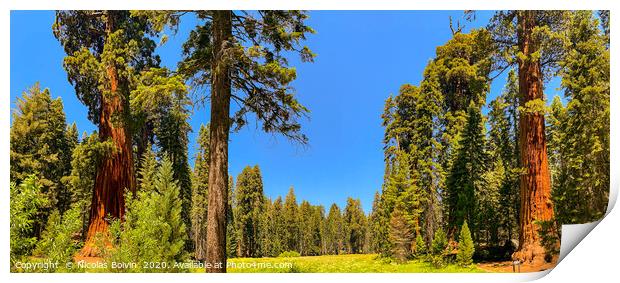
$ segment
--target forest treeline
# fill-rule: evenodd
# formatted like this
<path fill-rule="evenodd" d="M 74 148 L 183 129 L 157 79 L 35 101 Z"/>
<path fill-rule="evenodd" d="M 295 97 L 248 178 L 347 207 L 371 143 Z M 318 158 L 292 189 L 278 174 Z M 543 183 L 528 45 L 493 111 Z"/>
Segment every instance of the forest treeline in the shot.
<path fill-rule="evenodd" d="M 400 261 L 417 258 L 440 266 L 451 260 L 467 266 L 473 260 L 503 260 L 512 258 L 527 262 L 552 261 L 559 251 L 560 224 L 596 221 L 605 214 L 609 188 L 609 11 L 498 11 L 486 27 L 465 32 L 458 23 L 450 40 L 436 49 L 435 57 L 428 62 L 419 85 L 406 84 L 386 100 L 383 114 L 385 163 L 383 186 L 376 192 L 370 214 L 365 214 L 359 199 L 349 198 L 344 208 L 297 201 L 292 187 L 285 199 L 266 197 L 259 165 L 246 167 L 237 177 L 228 175 L 228 134 L 246 125 L 251 112 L 265 132 L 278 133 L 301 143 L 307 143 L 298 120 L 309 112 L 296 99 L 289 84 L 297 77 L 285 54 L 295 54 L 310 63 L 315 55 L 302 43 L 313 30 L 305 24 L 307 13 L 298 11 L 191 11 L 58 11 L 52 29 L 67 55 L 62 63 L 79 100 L 88 107 L 88 117 L 98 128 L 96 132 L 80 134 L 75 123 L 68 125 L 62 100 L 37 84 L 24 92 L 13 111 L 10 141 L 10 219 L 11 263 L 31 257 L 63 262 L 89 257 L 122 261 L 179 262 L 191 260 L 225 264 L 227 257 L 262 257 L 356 253 L 376 253 Z M 177 71 L 162 67 L 154 48 L 165 42 L 164 29 L 175 33 L 183 16 L 191 14 L 200 21 L 183 45 Z M 199 128 L 197 145 L 188 145 L 190 109 L 203 103 L 210 100 L 210 123 Z M 546 82 L 558 77 L 565 95 L 550 100 L 543 93 Z M 491 82 L 504 73 L 507 79 L 503 91 L 487 104 Z M 190 167 L 189 146 L 197 146 L 195 163 Z M 231 100 L 240 108 L 229 118 Z M 221 272 L 226 268 L 211 266 L 206 271 Z M 167 271 L 185 271 L 181 266 Z"/>

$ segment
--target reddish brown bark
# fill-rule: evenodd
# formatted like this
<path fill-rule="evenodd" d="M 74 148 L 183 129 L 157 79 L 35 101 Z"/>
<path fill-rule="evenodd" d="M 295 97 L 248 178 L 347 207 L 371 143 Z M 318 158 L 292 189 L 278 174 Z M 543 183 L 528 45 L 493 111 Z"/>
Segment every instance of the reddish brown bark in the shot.
<path fill-rule="evenodd" d="M 212 65 L 212 76 L 210 136 L 210 151 L 208 197 L 207 230 L 207 251 L 206 272 L 226 272 L 226 219 L 228 180 L 228 144 L 230 121 L 229 117 L 231 89 L 230 66 L 225 56 L 227 46 L 232 43 L 232 11 L 214 11 L 212 26 L 213 32 L 213 45 L 214 59 Z"/>
<path fill-rule="evenodd" d="M 519 247 L 512 258 L 533 264 L 540 264 L 544 263 L 545 250 L 541 244 L 539 233 L 540 227 L 534 221 L 545 221 L 553 219 L 553 205 L 551 199 L 551 188 L 546 146 L 544 113 L 521 112 L 519 123 L 519 143 L 521 155 L 521 165 L 526 171 L 520 178 L 520 228 Z M 539 48 L 538 44 L 532 36 L 533 29 L 536 25 L 536 11 L 519 11 L 518 16 L 518 31 L 519 49 L 523 56 L 518 59 L 519 87 L 522 107 L 529 101 L 537 99 L 543 99 L 543 87 L 540 60 L 531 58 L 531 54 Z"/>
<path fill-rule="evenodd" d="M 123 115 L 125 108 L 118 92 L 119 77 L 115 66 L 108 66 L 107 73 L 110 85 L 110 96 L 102 95 L 101 109 L 99 125 L 99 138 L 103 141 L 110 139 L 114 142 L 116 150 L 102 160 L 98 167 L 93 194 L 90 213 L 89 226 L 84 247 L 79 254 L 83 257 L 98 256 L 97 235 L 106 235 L 109 225 L 107 217 L 122 219 L 125 207 L 124 194 L 126 189 L 135 191 L 135 181 L 133 171 L 132 148 L 130 135 L 122 124 L 122 119 L 118 119 L 117 115 Z M 113 30 L 113 18 L 108 11 L 106 33 L 110 34 Z"/>

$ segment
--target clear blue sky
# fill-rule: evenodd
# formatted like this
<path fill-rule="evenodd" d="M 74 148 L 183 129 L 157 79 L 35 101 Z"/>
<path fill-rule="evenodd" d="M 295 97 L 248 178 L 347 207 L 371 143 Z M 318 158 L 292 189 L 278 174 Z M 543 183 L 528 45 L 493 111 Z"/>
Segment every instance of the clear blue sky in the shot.
<path fill-rule="evenodd" d="M 383 130 L 380 117 L 386 97 L 397 92 L 403 83 L 418 84 L 422 77 L 422 72 L 428 61 L 434 57 L 436 47 L 445 43 L 451 37 L 449 15 L 464 22 L 461 11 L 311 11 L 309 24 L 318 32 L 308 38 L 307 45 L 318 55 L 314 64 L 300 63 L 297 58 L 291 61 L 297 68 L 297 79 L 293 84 L 298 94 L 299 101 L 311 110 L 310 119 L 302 120 L 303 129 L 309 138 L 309 146 L 305 148 L 290 142 L 282 137 L 264 133 L 252 123 L 239 132 L 231 135 L 229 163 L 229 172 L 236 177 L 245 166 L 258 164 L 262 170 L 265 192 L 270 197 L 284 196 L 293 185 L 299 202 L 304 199 L 314 204 L 323 204 L 327 210 L 333 202 L 344 208 L 348 196 L 361 199 L 364 210 L 369 213 L 375 191 L 381 188 L 384 168 L 382 146 Z M 50 30 L 55 17 L 53 11 L 12 11 L 10 28 L 11 108 L 24 90 L 39 80 L 42 87 L 50 89 L 53 97 L 62 97 L 68 123 L 76 122 L 80 132 L 91 132 L 97 129 L 87 118 L 87 108 L 78 101 L 62 67 L 64 52 Z M 166 66 L 175 69 L 180 57 L 180 47 L 195 24 L 191 18 L 182 23 L 178 33 L 157 50 Z M 208 120 L 208 108 L 197 108 L 191 117 L 190 149 L 191 167 L 196 149 L 196 139 L 199 126 Z M 477 12 L 477 20 L 466 24 L 466 30 L 485 25 L 493 12 Z M 505 76 L 500 76 L 492 85 L 492 90 L 487 99 L 491 100 L 499 94 L 505 82 Z M 546 91 L 548 98 L 558 93 L 556 80 L 554 88 L 548 87 Z"/>

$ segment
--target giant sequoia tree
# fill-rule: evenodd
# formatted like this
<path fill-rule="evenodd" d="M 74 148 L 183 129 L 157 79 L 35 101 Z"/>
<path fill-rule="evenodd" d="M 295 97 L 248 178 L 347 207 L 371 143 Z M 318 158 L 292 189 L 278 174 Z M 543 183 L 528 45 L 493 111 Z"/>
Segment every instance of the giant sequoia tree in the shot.
<path fill-rule="evenodd" d="M 109 225 L 105 218 L 109 216 L 119 218 L 123 217 L 125 203 L 124 199 L 125 189 L 133 191 L 135 187 L 131 133 L 129 123 L 130 112 L 129 97 L 133 86 L 132 81 L 139 71 L 158 63 L 158 58 L 152 55 L 156 44 L 148 37 L 149 25 L 145 18 L 131 16 L 129 11 L 59 11 L 53 28 L 54 34 L 61 44 L 67 54 L 64 60 L 64 67 L 67 72 L 69 81 L 74 87 L 79 100 L 87 106 L 89 119 L 98 126 L 100 141 L 112 140 L 116 149 L 103 159 L 98 167 L 93 192 L 87 242 L 82 252 L 83 256 L 95 256 L 94 241 L 96 234 L 106 232 Z"/>
<path fill-rule="evenodd" d="M 553 204 L 551 200 L 551 186 L 545 133 L 543 84 L 545 77 L 551 74 L 557 68 L 557 64 L 564 50 L 562 30 L 565 26 L 567 12 L 559 11 L 502 11 L 496 13 L 489 27 L 499 48 L 498 57 L 504 68 L 517 63 L 520 100 L 519 127 L 519 139 L 521 166 L 525 171 L 520 180 L 520 226 L 519 249 L 513 254 L 514 258 L 522 261 L 535 263 L 544 260 L 545 251 L 540 242 L 538 221 L 548 221 L 554 218 Z"/>

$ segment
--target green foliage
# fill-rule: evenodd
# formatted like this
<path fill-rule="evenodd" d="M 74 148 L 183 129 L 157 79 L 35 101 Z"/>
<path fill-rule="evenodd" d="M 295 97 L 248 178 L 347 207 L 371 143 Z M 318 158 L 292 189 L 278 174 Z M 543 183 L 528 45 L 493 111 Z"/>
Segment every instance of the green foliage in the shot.
<path fill-rule="evenodd" d="M 443 255 L 446 251 L 447 246 L 448 244 L 448 240 L 446 235 L 443 231 L 441 228 L 436 231 L 433 240 L 431 244 L 431 253 L 434 255 Z"/>
<path fill-rule="evenodd" d="M 462 224 L 465 219 L 478 219 L 476 214 L 479 197 L 485 193 L 486 185 L 484 182 L 483 175 L 486 171 L 487 163 L 488 159 L 484 147 L 486 143 L 484 132 L 484 126 L 480 108 L 471 103 L 468 112 L 467 124 L 460 139 L 456 157 L 447 180 L 446 193 L 446 209 L 448 216 L 448 221 L 449 233 L 453 233 Z M 472 222 L 475 231 L 476 225 Z"/>
<path fill-rule="evenodd" d="M 264 202 L 263 183 L 260 169 L 257 165 L 253 167 L 248 166 L 244 168 L 237 178 L 235 194 L 236 203 L 235 214 L 236 231 L 238 232 L 239 255 L 243 257 L 254 257 L 258 256 L 261 250 L 260 241 L 261 233 L 268 231 L 259 231 L 260 218 L 264 211 Z"/>
<path fill-rule="evenodd" d="M 69 81 L 75 88 L 77 97 L 88 109 L 88 115 L 90 120 L 98 126 L 101 122 L 100 117 L 105 98 L 109 99 L 115 97 L 119 98 L 125 103 L 121 110 L 114 119 L 117 125 L 121 122 L 127 124 L 130 116 L 128 106 L 130 91 L 135 88 L 135 78 L 139 77 L 140 72 L 158 64 L 159 58 L 153 54 L 156 45 L 150 36 L 154 33 L 145 17 L 132 16 L 129 11 L 95 11 L 74 10 L 70 11 L 57 11 L 56 20 L 53 26 L 54 35 L 59 40 L 67 55 L 64 60 L 63 64 L 68 76 Z M 116 78 L 119 84 L 117 91 L 112 93 L 108 71 L 115 69 L 117 74 Z"/>
<path fill-rule="evenodd" d="M 520 164 L 518 143 L 519 95 L 517 78 L 515 72 L 512 68 L 508 73 L 507 82 L 501 95 L 491 101 L 488 122 L 490 127 L 488 141 L 489 162 L 490 166 L 484 177 L 487 187 L 486 200 L 479 218 L 487 221 L 481 221 L 480 229 L 491 231 L 491 239 L 484 239 L 491 245 L 498 245 L 503 241 L 508 244 L 518 233 L 519 191 Z"/>
<path fill-rule="evenodd" d="M 23 183 L 16 185 L 13 181 L 10 186 L 10 258 L 12 263 L 22 257 L 30 254 L 36 244 L 37 238 L 34 232 L 34 225 L 41 209 L 47 206 L 49 202 L 46 196 L 42 191 L 43 187 L 39 182 L 38 178 L 34 175 L 30 175 L 24 179 Z"/>
<path fill-rule="evenodd" d="M 600 32 L 598 20 L 592 11 L 574 11 L 571 16 L 568 37 L 571 45 L 564 59 L 560 62 L 562 82 L 568 102 L 564 110 L 560 109 L 561 104 L 556 106 L 553 116 L 555 124 L 555 138 L 557 142 L 555 149 L 559 151 L 560 160 L 555 160 L 556 171 L 553 196 L 557 216 L 559 223 L 583 223 L 598 220 L 605 214 L 608 201 L 610 176 L 610 56 L 606 43 L 605 35 Z"/>
<path fill-rule="evenodd" d="M 187 88 L 181 76 L 173 73 L 165 68 L 151 68 L 140 73 L 135 87 L 130 94 L 130 103 L 134 130 L 134 139 L 137 144 L 139 158 L 150 150 L 150 144 L 153 140 L 158 149 L 157 155 L 161 158 L 168 156 L 173 164 L 174 178 L 179 181 L 180 191 L 180 196 L 183 201 L 183 217 L 186 227 L 190 228 L 191 192 L 191 172 L 188 159 L 188 134 L 191 130 L 188 120 L 190 115 L 191 101 L 188 96 Z"/>
<path fill-rule="evenodd" d="M 194 171 L 192 177 L 192 186 L 191 209 L 190 213 L 191 217 L 191 234 L 193 239 L 195 254 L 195 259 L 202 260 L 206 259 L 206 250 L 207 246 L 206 241 L 207 219 L 208 193 L 209 165 L 209 126 L 201 125 L 198 136 L 198 149 L 195 158 Z"/>
<path fill-rule="evenodd" d="M 413 237 L 413 233 L 410 228 L 408 223 L 405 218 L 399 206 L 392 213 L 390 220 L 389 231 L 389 237 L 392 247 L 391 254 L 395 257 L 398 262 L 403 263 L 410 257 L 411 253 L 411 247 Z"/>
<path fill-rule="evenodd" d="M 308 138 L 300 132 L 301 126 L 297 120 L 310 111 L 296 100 L 290 84 L 296 77 L 296 70 L 288 64 L 287 54 L 299 54 L 302 62 L 312 62 L 314 55 L 307 46 L 301 45 L 307 35 L 315 32 L 305 22 L 309 16 L 303 11 L 230 11 L 234 20 L 229 23 L 235 31 L 223 51 L 228 55 L 225 64 L 231 67 L 230 84 L 235 94 L 231 98 L 239 104 L 239 108 L 231 118 L 237 131 L 248 123 L 248 113 L 254 113 L 261 124 L 264 131 L 270 133 L 280 133 L 289 138 L 306 143 Z M 212 55 L 214 48 L 213 35 L 217 32 L 213 26 L 213 11 L 199 11 L 194 13 L 202 23 L 192 31 L 183 46 L 183 59 L 179 64 L 179 73 L 189 78 L 192 84 L 198 87 L 211 84 L 210 79 L 215 70 L 211 70 L 217 57 Z M 169 22 L 174 16 L 157 15 L 155 23 Z M 201 94 L 197 101 L 203 102 L 209 95 Z"/>
<path fill-rule="evenodd" d="M 443 230 L 444 229 L 439 228 L 435 233 L 433 240 L 431 244 L 431 250 L 428 256 L 431 264 L 436 268 L 441 268 L 445 266 L 446 262 L 446 255 L 447 251 L 448 241 L 447 237 Z"/>
<path fill-rule="evenodd" d="M 321 226 L 323 222 L 324 212 L 322 206 L 312 206 L 308 201 L 303 201 L 300 206 L 299 212 L 300 216 L 300 250 L 302 255 L 320 255 L 322 247 L 322 241 Z"/>
<path fill-rule="evenodd" d="M 426 204 L 425 199 L 425 193 L 418 185 L 418 178 L 417 171 L 412 167 L 410 162 L 411 158 L 409 154 L 399 149 L 396 153 L 395 160 L 392 161 L 390 170 L 387 174 L 382 196 L 381 208 L 383 211 L 380 217 L 385 217 L 380 225 L 391 225 L 393 211 L 399 209 L 411 233 L 420 231 L 420 216 L 423 211 L 423 204 Z M 393 242 L 381 244 L 383 254 L 392 254 Z M 390 232 L 385 229 L 380 231 L 388 240 Z"/>
<path fill-rule="evenodd" d="M 367 234 L 368 244 L 367 251 L 371 253 L 376 253 L 380 251 L 380 246 L 382 239 L 379 239 L 380 235 L 381 215 L 380 206 L 381 196 L 379 192 L 375 192 L 371 212 L 368 218 L 367 229 Z"/>
<path fill-rule="evenodd" d="M 137 187 L 139 191 L 143 191 L 147 192 L 154 189 L 154 183 L 156 178 L 158 162 L 155 155 L 150 146 L 148 146 L 146 152 L 144 152 L 141 158 L 141 166 L 137 171 Z"/>
<path fill-rule="evenodd" d="M 339 254 L 343 251 L 345 244 L 345 227 L 344 220 L 341 213 L 340 209 L 334 202 L 330 208 L 327 217 L 325 221 L 325 229 L 323 234 L 326 247 L 326 254 Z"/>
<path fill-rule="evenodd" d="M 237 215 L 233 212 L 236 210 L 236 191 L 237 191 L 234 187 L 234 181 L 232 176 L 229 176 L 228 189 L 228 200 L 226 210 L 226 235 L 231 235 L 226 237 L 226 251 L 227 257 L 234 257 L 238 256 L 239 246 L 239 242 L 237 230 L 237 226 L 235 223 Z"/>
<path fill-rule="evenodd" d="M 416 236 L 415 241 L 415 251 L 414 249 L 415 255 L 416 257 L 420 258 L 427 254 L 428 250 L 427 245 L 422 236 L 419 232 Z"/>
<path fill-rule="evenodd" d="M 349 197 L 347 200 L 347 204 L 344 211 L 343 220 L 346 230 L 345 240 L 349 253 L 359 253 L 363 252 L 363 248 L 365 237 L 366 218 L 361 206 L 361 201 L 358 199 L 353 199 Z"/>
<path fill-rule="evenodd" d="M 63 104 L 60 98 L 52 99 L 49 89 L 42 90 L 37 82 L 17 100 L 16 107 L 13 111 L 10 133 L 10 178 L 13 182 L 22 183 L 30 174 L 35 174 L 41 187 L 41 192 L 45 194 L 48 200 L 48 206 L 40 210 L 33 224 L 33 232 L 38 236 L 43 230 L 47 218 L 53 208 L 58 207 L 62 212 L 68 209 L 70 202 L 66 187 L 59 181 L 65 176 L 69 175 L 71 155 L 75 142 L 73 134 L 68 133 Z"/>
<path fill-rule="evenodd" d="M 72 262 L 75 254 L 82 246 L 81 237 L 83 227 L 83 222 L 81 218 L 82 208 L 79 203 L 68 210 L 61 216 L 57 210 L 54 210 L 48 219 L 48 223 L 40 241 L 37 244 L 34 254 L 44 257 L 52 262 L 59 262 L 58 269 L 50 269 L 45 271 L 54 272 L 62 272 L 77 271 L 77 266 L 73 265 L 67 266 L 67 263 Z"/>
<path fill-rule="evenodd" d="M 543 75 L 548 78 L 557 72 L 559 61 L 566 49 L 567 45 L 565 34 L 566 27 L 570 12 L 568 11 L 519 11 L 512 10 L 508 11 L 497 11 L 489 23 L 487 28 L 492 36 L 494 45 L 497 49 L 494 60 L 499 70 L 505 69 L 514 64 L 519 60 L 523 61 L 528 60 L 537 60 L 544 63 L 542 66 Z M 535 26 L 531 35 L 532 41 L 530 45 L 534 47 L 530 51 L 529 57 L 522 53 L 518 50 L 519 36 L 520 32 L 517 26 L 518 19 L 527 16 L 531 16 L 535 18 Z"/>
<path fill-rule="evenodd" d="M 468 266 L 473 263 L 472 258 L 475 250 L 474 245 L 469 228 L 466 220 L 460 230 L 459 238 L 458 253 L 456 259 L 458 263 L 462 266 Z"/>
<path fill-rule="evenodd" d="M 490 88 L 488 76 L 491 70 L 493 62 L 491 57 L 494 51 L 494 43 L 489 32 L 485 29 L 475 29 L 468 33 L 455 33 L 452 39 L 442 46 L 437 47 L 436 57 L 432 63 L 436 65 L 440 88 L 445 97 L 444 107 L 451 112 L 456 112 L 460 110 L 466 110 L 472 102 L 477 107 L 484 105 L 486 98 L 486 94 Z"/>
<path fill-rule="evenodd" d="M 62 181 L 68 189 L 70 194 L 70 200 L 72 204 L 72 209 L 80 208 L 80 216 L 82 224 L 82 238 L 84 238 L 88 223 L 91 204 L 92 194 L 95 184 L 98 164 L 107 156 L 114 152 L 115 147 L 112 141 L 100 141 L 98 134 L 94 133 L 87 135 L 84 133 L 80 143 L 76 145 L 72 152 L 71 167 L 71 171 L 70 175 L 63 177 Z"/>
<path fill-rule="evenodd" d="M 283 206 L 281 197 L 278 196 L 272 203 L 268 198 L 266 201 L 266 215 L 265 224 L 267 233 L 264 233 L 263 254 L 265 256 L 270 256 L 275 257 L 285 250 L 285 223 L 283 215 Z"/>
<path fill-rule="evenodd" d="M 127 198 L 127 211 L 125 215 L 125 220 L 122 224 L 117 220 L 111 225 L 110 232 L 113 238 L 113 249 L 107 249 L 106 259 L 110 261 L 125 262 L 165 262 L 170 268 L 164 271 L 173 272 L 183 271 L 179 267 L 173 268 L 174 262 L 183 262 L 186 258 L 184 247 L 187 235 L 181 214 L 181 200 L 179 196 L 179 187 L 177 181 L 173 177 L 173 164 L 165 157 L 161 164 L 158 168 L 151 188 L 145 188 L 137 192 L 135 198 Z M 162 269 L 145 268 L 139 264 L 137 268 L 121 269 L 113 269 L 117 271 L 162 272 Z"/>
<path fill-rule="evenodd" d="M 283 237 L 284 241 L 284 250 L 298 250 L 299 246 L 299 236 L 300 234 L 298 206 L 296 198 L 293 187 L 291 187 L 286 197 L 283 209 L 284 231 Z"/>

